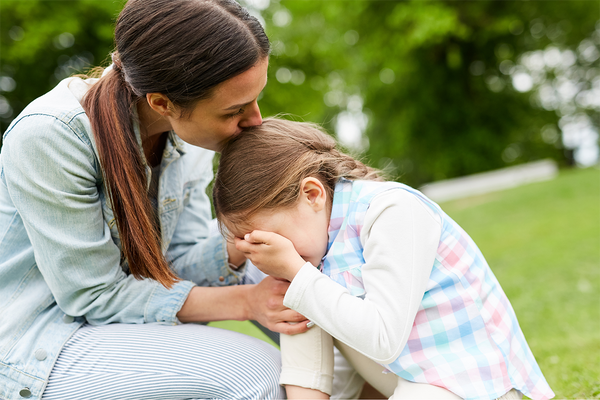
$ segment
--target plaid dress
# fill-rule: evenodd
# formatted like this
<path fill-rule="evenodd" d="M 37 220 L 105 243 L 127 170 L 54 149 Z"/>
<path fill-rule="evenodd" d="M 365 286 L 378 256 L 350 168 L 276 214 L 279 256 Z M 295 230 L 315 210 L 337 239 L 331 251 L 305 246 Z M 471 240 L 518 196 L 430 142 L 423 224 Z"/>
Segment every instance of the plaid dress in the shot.
<path fill-rule="evenodd" d="M 329 229 L 328 250 L 320 267 L 322 272 L 346 288 L 355 296 L 364 296 L 365 290 L 362 281 L 363 249 L 360 238 L 365 215 L 374 196 L 388 190 L 404 190 L 415 196 L 441 218 L 443 226 L 432 271 L 406 346 L 395 361 L 385 366 L 388 370 L 409 381 L 444 387 L 464 399 L 495 399 L 514 388 L 533 399 L 548 399 L 554 396 L 529 348 L 510 303 L 477 246 L 464 230 L 434 203 L 417 190 L 396 182 L 351 181 L 343 179 L 336 186 Z"/>

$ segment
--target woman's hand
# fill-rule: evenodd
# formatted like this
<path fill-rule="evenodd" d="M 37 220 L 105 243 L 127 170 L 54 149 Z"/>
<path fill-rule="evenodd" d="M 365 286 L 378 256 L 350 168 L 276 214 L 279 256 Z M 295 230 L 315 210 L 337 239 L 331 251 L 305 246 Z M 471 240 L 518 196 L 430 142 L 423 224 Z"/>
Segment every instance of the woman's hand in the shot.
<path fill-rule="evenodd" d="M 292 242 L 286 238 L 275 233 L 255 230 L 250 233 L 245 235 L 244 239 L 235 238 L 235 243 L 236 247 L 239 251 L 243 252 L 246 257 L 263 272 L 271 276 L 291 281 L 306 262 L 296 251 Z"/>
<path fill-rule="evenodd" d="M 228 240 L 227 243 L 228 263 L 229 261 L 230 266 L 235 266 L 238 268 L 246 261 L 246 257 L 243 252 L 237 250 L 235 243 Z"/>
<path fill-rule="evenodd" d="M 177 316 L 183 322 L 220 320 L 225 319 L 248 320 L 255 320 L 272 331 L 291 335 L 306 332 L 309 321 L 301 314 L 284 306 L 283 300 L 290 283 L 288 280 L 268 276 L 257 284 L 217 288 L 194 287 Z M 237 238 L 235 243 L 227 242 L 227 248 L 230 264 L 239 265 L 248 257 L 268 275 L 270 270 L 261 267 L 264 263 L 258 260 L 262 260 L 268 264 L 281 264 L 283 260 L 295 260 L 299 270 L 306 263 L 298 254 L 290 241 L 279 235 L 263 232 L 268 237 L 264 238 L 259 234 L 254 235 L 255 231 L 248 237 L 255 242 L 251 242 Z M 247 244 L 248 248 L 242 243 L 241 248 L 237 246 L 240 241 Z M 292 280 L 297 271 L 288 279 Z M 260 247 L 257 240 L 262 240 Z"/>
<path fill-rule="evenodd" d="M 225 320 L 255 320 L 272 331 L 288 334 L 296 334 L 306 332 L 309 321 L 302 315 L 284 306 L 282 301 L 289 286 L 289 282 L 268 276 L 258 284 L 246 285 L 239 285 L 220 287 L 203 287 L 197 286 L 192 289 L 176 317 L 182 322 L 201 322 Z"/>
<path fill-rule="evenodd" d="M 290 284 L 288 280 L 268 276 L 256 285 L 240 285 L 224 287 L 194 287 L 177 315 L 181 322 L 190 322 L 213 321 L 228 319 L 239 320 L 255 320 L 272 331 L 291 335 L 305 332 L 309 329 L 307 325 L 310 321 L 299 313 L 284 306 L 283 301 L 286 292 Z M 251 242 L 237 238 L 235 244 L 228 242 L 227 246 L 230 264 L 240 265 L 247 257 L 259 263 L 258 267 L 273 264 L 287 264 L 292 259 L 299 270 L 306 263 L 295 250 L 291 242 L 282 236 L 265 232 L 266 238 L 254 232 L 248 238 L 255 241 Z M 262 267 L 263 271 L 269 273 L 268 267 Z M 297 271 L 289 275 L 291 280 Z M 261 240 L 260 245 L 254 242 Z"/>
<path fill-rule="evenodd" d="M 288 335 L 302 333 L 308 330 L 306 324 L 310 322 L 301 314 L 284 306 L 283 300 L 290 283 L 284 280 L 268 276 L 260 282 L 252 287 L 247 296 L 247 304 L 250 308 L 249 313 L 249 319 L 258 321 L 262 325 L 275 332 L 283 333 Z"/>

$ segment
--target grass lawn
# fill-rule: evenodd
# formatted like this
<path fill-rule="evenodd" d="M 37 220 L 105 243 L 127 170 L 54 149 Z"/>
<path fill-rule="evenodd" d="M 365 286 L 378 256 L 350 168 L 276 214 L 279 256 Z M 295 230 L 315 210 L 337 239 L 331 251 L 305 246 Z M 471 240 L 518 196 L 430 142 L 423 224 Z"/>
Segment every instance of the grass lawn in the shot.
<path fill-rule="evenodd" d="M 584 170 L 565 170 L 553 181 L 538 183 L 500 192 L 447 203 L 442 206 L 476 241 L 503 287 L 515 310 L 522 329 L 543 372 L 558 398 L 600 398 L 600 170 L 591 168 Z"/>
<path fill-rule="evenodd" d="M 565 170 L 554 180 L 441 204 L 442 208 L 468 232 L 479 246 L 514 307 L 522 329 L 545 376 L 558 398 L 574 398 L 587 399 L 600 398 L 600 170 L 595 167 L 583 170 Z M 225 321 L 210 325 L 241 331 L 268 340 L 258 329 L 248 323 Z"/>

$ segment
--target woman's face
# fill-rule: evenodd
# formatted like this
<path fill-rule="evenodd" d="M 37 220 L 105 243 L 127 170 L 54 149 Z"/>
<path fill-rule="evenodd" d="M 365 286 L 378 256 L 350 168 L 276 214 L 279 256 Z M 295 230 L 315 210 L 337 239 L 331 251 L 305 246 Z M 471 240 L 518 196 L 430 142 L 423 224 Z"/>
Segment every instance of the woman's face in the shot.
<path fill-rule="evenodd" d="M 180 138 L 190 144 L 211 150 L 220 151 L 225 141 L 231 137 L 240 133 L 243 128 L 260 125 L 262 120 L 257 100 L 267 81 L 268 58 L 265 57 L 250 69 L 216 86 L 211 97 L 198 102 L 189 114 L 182 116 L 177 115 L 167 116 L 171 127 Z"/>

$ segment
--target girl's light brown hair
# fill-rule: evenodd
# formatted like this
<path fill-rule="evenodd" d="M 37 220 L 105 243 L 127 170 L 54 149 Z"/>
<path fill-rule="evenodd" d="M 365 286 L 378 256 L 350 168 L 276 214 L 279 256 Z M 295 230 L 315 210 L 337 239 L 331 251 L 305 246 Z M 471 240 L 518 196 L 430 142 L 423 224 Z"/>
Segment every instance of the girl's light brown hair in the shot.
<path fill-rule="evenodd" d="M 336 184 L 340 178 L 383 181 L 379 172 L 337 149 L 335 140 L 315 124 L 270 118 L 264 120 L 262 125 L 251 128 L 229 141 L 222 152 L 213 190 L 213 197 L 216 214 L 222 227 L 225 219 L 228 227 L 241 226 L 258 211 L 282 208 L 293 206 L 299 197 L 302 180 L 307 177 L 315 177 L 324 184 L 329 199 L 332 199 Z"/>

